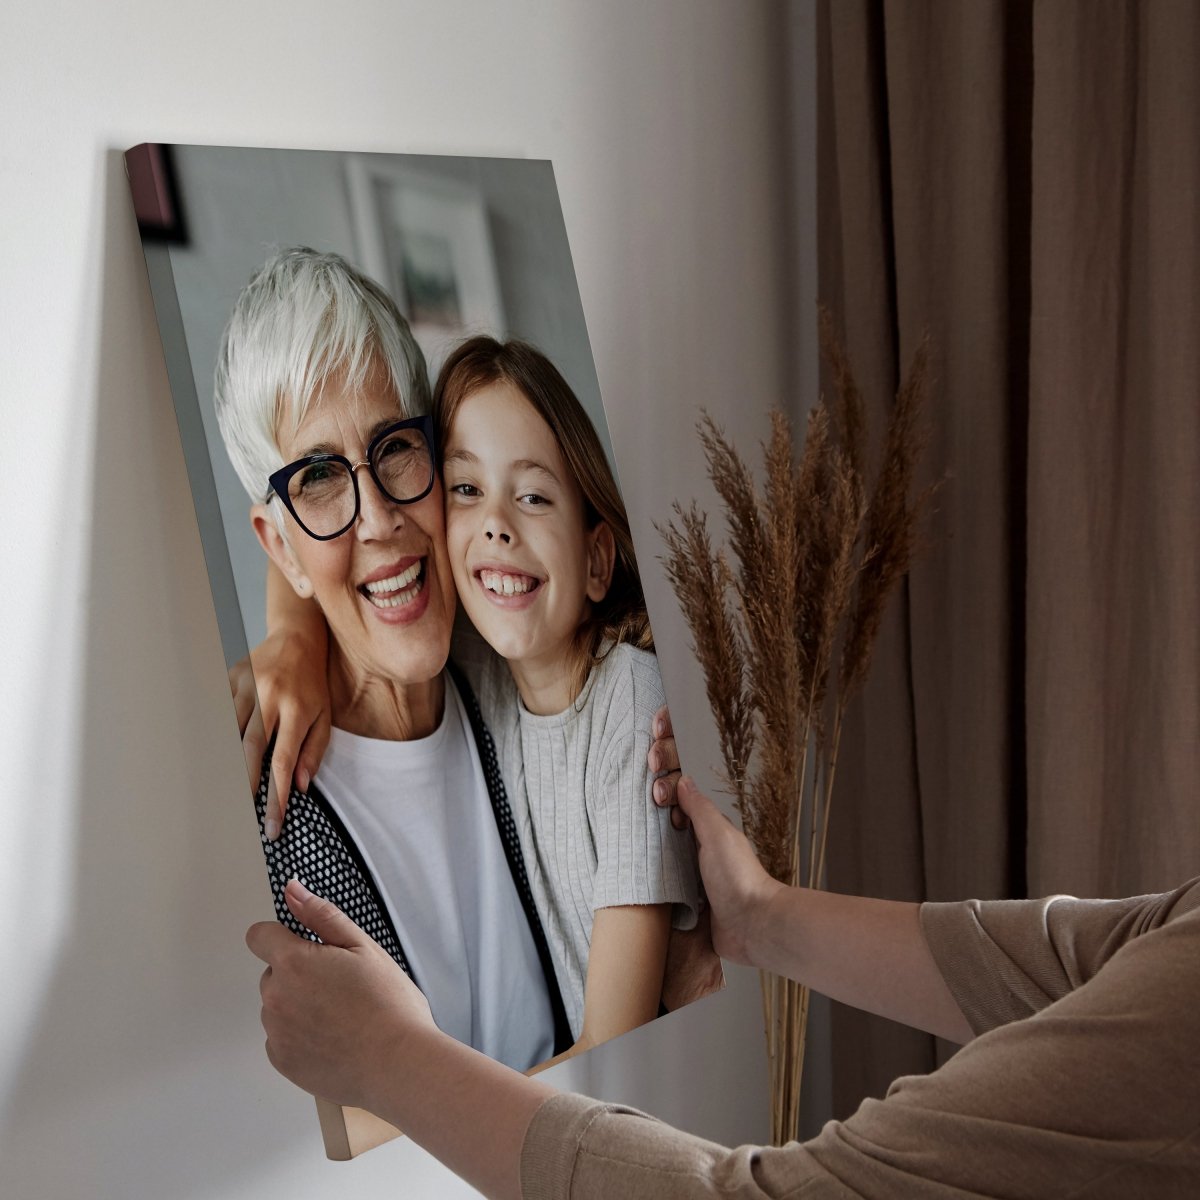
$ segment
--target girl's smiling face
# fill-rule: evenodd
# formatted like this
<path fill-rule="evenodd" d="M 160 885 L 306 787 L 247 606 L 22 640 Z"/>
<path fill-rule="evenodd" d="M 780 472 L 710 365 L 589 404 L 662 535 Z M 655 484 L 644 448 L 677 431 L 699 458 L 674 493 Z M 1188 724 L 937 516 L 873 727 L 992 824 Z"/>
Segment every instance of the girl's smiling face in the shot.
<path fill-rule="evenodd" d="M 591 604 L 604 599 L 613 573 L 613 538 L 604 521 L 588 529 L 583 495 L 550 428 L 516 386 L 502 380 L 471 393 L 457 406 L 444 448 L 443 475 L 446 497 L 446 531 L 452 571 L 461 601 L 479 633 L 510 665 L 527 708 L 543 712 L 561 711 L 574 699 L 569 688 L 576 655 L 575 636 Z"/>

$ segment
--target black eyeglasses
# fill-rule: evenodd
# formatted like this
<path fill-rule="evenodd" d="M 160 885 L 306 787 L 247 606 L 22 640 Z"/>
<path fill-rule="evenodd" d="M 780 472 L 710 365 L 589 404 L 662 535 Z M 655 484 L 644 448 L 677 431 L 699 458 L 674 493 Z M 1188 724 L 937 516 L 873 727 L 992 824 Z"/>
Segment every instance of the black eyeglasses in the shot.
<path fill-rule="evenodd" d="M 365 460 L 355 463 L 339 454 L 314 454 L 298 460 L 270 474 L 266 502 L 277 494 L 305 533 L 317 540 L 331 540 L 348 531 L 360 513 L 360 495 L 356 473 L 359 467 L 366 465 L 376 485 L 387 499 L 398 504 L 411 504 L 429 495 L 435 479 L 433 418 L 425 415 L 395 422 L 382 429 L 368 445 Z"/>

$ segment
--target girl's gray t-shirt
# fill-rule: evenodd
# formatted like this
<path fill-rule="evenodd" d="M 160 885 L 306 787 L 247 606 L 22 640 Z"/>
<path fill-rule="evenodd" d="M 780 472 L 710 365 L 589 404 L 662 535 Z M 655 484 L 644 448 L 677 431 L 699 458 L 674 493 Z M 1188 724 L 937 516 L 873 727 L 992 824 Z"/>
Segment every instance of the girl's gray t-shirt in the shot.
<path fill-rule="evenodd" d="M 672 903 L 672 925 L 678 929 L 692 929 L 698 917 L 700 888 L 694 839 L 671 826 L 669 810 L 655 806 L 650 791 L 654 776 L 647 763 L 654 714 L 666 702 L 655 654 L 619 643 L 593 668 L 581 694 L 569 709 L 547 717 L 530 714 L 521 704 L 506 664 L 495 656 L 482 661 L 477 692 L 485 719 L 491 729 L 518 831 L 536 906 L 542 919 L 573 1036 L 580 1037 L 590 940 L 595 911 L 608 906 Z"/>

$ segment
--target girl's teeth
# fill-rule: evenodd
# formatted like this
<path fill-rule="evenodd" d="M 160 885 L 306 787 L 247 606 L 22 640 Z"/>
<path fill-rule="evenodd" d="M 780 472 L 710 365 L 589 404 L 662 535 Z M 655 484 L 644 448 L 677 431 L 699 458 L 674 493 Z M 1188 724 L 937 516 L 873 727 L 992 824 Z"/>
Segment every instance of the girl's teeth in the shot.
<path fill-rule="evenodd" d="M 529 576 L 515 575 L 489 570 L 484 570 L 479 573 L 481 581 L 486 589 L 494 593 L 505 595 L 523 594 L 529 591 L 537 582 Z"/>

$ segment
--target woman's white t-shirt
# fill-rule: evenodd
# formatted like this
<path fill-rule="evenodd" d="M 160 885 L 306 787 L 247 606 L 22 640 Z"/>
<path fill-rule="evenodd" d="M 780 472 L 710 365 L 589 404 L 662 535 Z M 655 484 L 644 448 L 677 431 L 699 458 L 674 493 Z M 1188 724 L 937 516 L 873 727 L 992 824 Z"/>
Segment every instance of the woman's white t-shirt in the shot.
<path fill-rule="evenodd" d="M 315 781 L 350 833 L 378 886 L 415 977 L 441 1030 L 504 1063 L 522 1071 L 554 1055 L 553 1019 L 543 971 L 505 857 L 473 735 L 458 691 L 447 675 L 443 721 L 429 737 L 407 741 L 370 739 L 335 729 Z"/>

